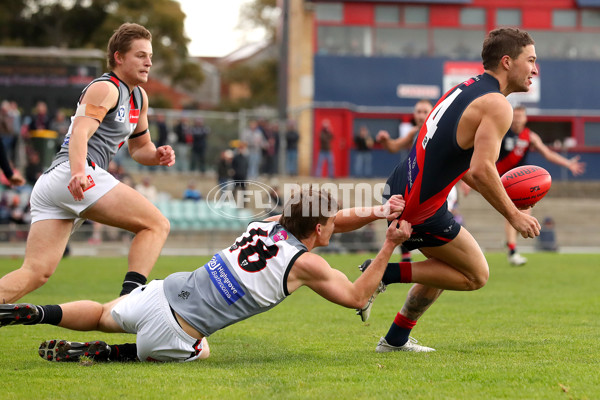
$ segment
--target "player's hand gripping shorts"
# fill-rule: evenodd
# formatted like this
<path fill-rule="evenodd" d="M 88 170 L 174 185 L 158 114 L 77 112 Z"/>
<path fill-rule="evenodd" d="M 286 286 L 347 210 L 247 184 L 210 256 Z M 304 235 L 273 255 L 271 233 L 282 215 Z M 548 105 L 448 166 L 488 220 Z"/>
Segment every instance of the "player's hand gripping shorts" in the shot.
<path fill-rule="evenodd" d="M 68 188 L 71 177 L 70 162 L 63 162 L 51 170 L 41 175 L 35 184 L 30 199 L 32 223 L 42 220 L 55 219 L 76 219 L 84 211 L 95 204 L 99 199 L 120 183 L 118 180 L 105 170 L 96 165 L 94 166 L 86 165 L 85 172 L 91 184 L 84 192 L 84 199 L 80 201 L 75 201 Z"/>

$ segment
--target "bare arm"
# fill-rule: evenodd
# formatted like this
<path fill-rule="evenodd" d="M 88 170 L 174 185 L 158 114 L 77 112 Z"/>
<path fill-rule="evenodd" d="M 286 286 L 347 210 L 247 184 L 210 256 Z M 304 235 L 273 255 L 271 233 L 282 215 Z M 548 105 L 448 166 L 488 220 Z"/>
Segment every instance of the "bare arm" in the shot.
<path fill-rule="evenodd" d="M 72 195 L 75 200 L 82 200 L 84 197 L 83 192 L 89 185 L 85 172 L 87 152 L 87 145 L 88 141 L 97 130 L 104 117 L 105 113 L 117 104 L 119 94 L 117 89 L 113 84 L 106 82 L 96 82 L 89 87 L 81 101 L 81 106 L 85 106 L 87 111 L 82 113 L 83 115 L 75 116 L 69 140 L 69 160 L 71 172 L 71 179 L 69 183 L 69 189 Z M 103 111 L 104 115 L 95 112 L 96 107 Z"/>
<path fill-rule="evenodd" d="M 394 139 L 391 139 L 388 132 L 384 130 L 379 131 L 376 137 L 376 141 L 380 143 L 388 152 L 395 153 L 403 149 L 409 149 L 413 142 L 414 137 L 418 130 L 418 127 L 413 127 L 409 133 L 405 136 Z"/>
<path fill-rule="evenodd" d="M 512 112 L 510 104 L 504 100 L 495 97 L 482 102 L 480 110 L 481 119 L 476 130 L 473 143 L 474 149 L 469 172 L 465 181 L 479 192 L 496 210 L 502 214 L 523 237 L 534 237 L 539 235 L 540 225 L 536 219 L 518 210 L 508 196 L 500 180 L 495 163 L 498 157 L 502 138 L 509 128 L 512 116 Z"/>
<path fill-rule="evenodd" d="M 356 230 L 378 219 L 384 219 L 392 220 L 398 218 L 404 209 L 405 201 L 401 195 L 393 195 L 385 204 L 371 207 L 360 207 L 341 209 L 336 214 L 334 233 L 341 233 Z M 265 221 L 279 221 L 281 215 L 277 215 L 266 218 Z"/>
<path fill-rule="evenodd" d="M 334 233 L 339 233 L 352 231 L 360 228 L 378 219 L 383 219 L 392 220 L 398 218 L 404 209 L 405 201 L 401 195 L 393 195 L 385 204 L 371 207 L 358 207 L 339 210 L 336 214 Z"/>
<path fill-rule="evenodd" d="M 330 267 L 328 263 L 321 257 L 312 253 L 306 253 L 299 257 L 292 268 L 288 280 L 288 289 L 290 293 L 299 287 L 305 285 L 329 301 L 350 308 L 362 308 L 376 289 L 383 276 L 389 260 L 395 248 L 405 240 L 409 238 L 412 230 L 409 223 L 405 221 L 394 221 L 388 228 L 383 246 L 370 266 L 355 282 L 351 282 L 343 273 Z"/>
<path fill-rule="evenodd" d="M 148 118 L 147 114 L 148 108 L 148 98 L 145 91 L 141 89 L 143 99 L 143 105 L 136 128 L 132 136 L 135 136 L 128 141 L 129 149 L 130 154 L 135 161 L 143 165 L 156 165 L 171 166 L 175 164 L 175 154 L 171 146 L 167 145 L 156 148 L 152 141 L 149 132 L 140 136 L 135 137 L 137 133 L 140 133 L 148 130 Z"/>
<path fill-rule="evenodd" d="M 565 167 L 570 170 L 573 175 L 576 176 L 583 174 L 585 171 L 585 163 L 579 162 L 579 155 L 569 159 L 552 150 L 544 144 L 540 137 L 535 132 L 530 132 L 530 142 L 533 147 L 540 152 L 541 155 L 547 160 L 555 164 Z"/>

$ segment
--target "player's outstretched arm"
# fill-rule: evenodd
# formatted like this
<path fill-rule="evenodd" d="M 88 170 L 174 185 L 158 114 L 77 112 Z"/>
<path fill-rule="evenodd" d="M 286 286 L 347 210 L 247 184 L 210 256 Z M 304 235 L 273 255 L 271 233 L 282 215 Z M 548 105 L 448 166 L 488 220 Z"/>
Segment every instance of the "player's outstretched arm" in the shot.
<path fill-rule="evenodd" d="M 381 219 L 393 220 L 399 217 L 404 209 L 405 201 L 401 195 L 394 195 L 384 204 L 371 207 L 356 207 L 339 210 L 336 214 L 334 233 L 340 233 L 352 231 L 360 228 L 376 220 Z"/>
<path fill-rule="evenodd" d="M 355 282 L 351 282 L 341 271 L 331 268 L 327 262 L 320 256 L 309 252 L 305 253 L 298 258 L 290 272 L 288 279 L 288 290 L 291 292 L 301 286 L 307 286 L 326 299 L 334 303 L 350 308 L 362 308 L 367 302 L 378 286 L 386 269 L 389 260 L 395 248 L 411 236 L 412 229 L 410 224 L 405 221 L 394 220 L 390 225 L 386 233 L 386 238 L 381 249 L 370 266 Z"/>
<path fill-rule="evenodd" d="M 583 174 L 585 171 L 586 164 L 579 161 L 580 157 L 578 156 L 569 159 L 554 151 L 544 144 L 540 137 L 535 132 L 530 132 L 530 141 L 532 146 L 547 160 L 555 164 L 565 167 L 570 170 L 573 175 L 576 176 Z"/>

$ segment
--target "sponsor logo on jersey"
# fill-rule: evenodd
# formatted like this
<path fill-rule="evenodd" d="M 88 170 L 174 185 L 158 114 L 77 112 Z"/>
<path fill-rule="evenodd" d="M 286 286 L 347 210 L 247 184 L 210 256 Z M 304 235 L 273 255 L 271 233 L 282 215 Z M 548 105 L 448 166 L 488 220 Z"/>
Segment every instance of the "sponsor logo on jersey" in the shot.
<path fill-rule="evenodd" d="M 282 230 L 273 236 L 273 241 L 276 243 L 281 240 L 287 240 L 288 236 L 288 234 L 287 232 Z"/>
<path fill-rule="evenodd" d="M 213 284 L 219 293 L 230 306 L 238 300 L 245 295 L 245 294 L 240 285 L 219 254 L 217 254 L 204 266 L 207 270 L 210 278 Z"/>
<path fill-rule="evenodd" d="M 137 124 L 139 119 L 140 110 L 138 109 L 131 109 L 129 113 L 129 122 L 135 124 Z"/>
<path fill-rule="evenodd" d="M 115 121 L 122 123 L 126 122 L 125 121 L 126 108 L 125 105 L 121 105 L 119 108 L 117 113 L 115 117 Z"/>

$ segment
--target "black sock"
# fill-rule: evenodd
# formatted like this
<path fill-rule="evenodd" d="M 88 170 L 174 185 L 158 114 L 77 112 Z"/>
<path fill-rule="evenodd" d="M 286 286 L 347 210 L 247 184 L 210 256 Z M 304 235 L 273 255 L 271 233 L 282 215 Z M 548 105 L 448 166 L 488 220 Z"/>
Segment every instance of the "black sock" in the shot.
<path fill-rule="evenodd" d="M 125 362 L 132 361 L 138 361 L 137 356 L 137 347 L 135 343 L 128 343 L 122 344 L 109 345 L 111 349 L 109 357 L 110 362 L 111 361 Z"/>
<path fill-rule="evenodd" d="M 62 308 L 58 305 L 49 305 L 43 306 L 35 305 L 39 312 L 39 317 L 36 319 L 26 324 L 26 325 L 41 324 L 46 324 L 57 325 L 61 322 L 62 318 Z"/>
<path fill-rule="evenodd" d="M 122 292 L 121 290 L 120 296 L 128 294 L 136 288 L 145 285 L 147 281 L 146 277 L 134 271 L 130 271 L 126 273 L 122 287 Z"/>

